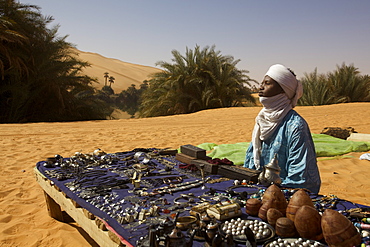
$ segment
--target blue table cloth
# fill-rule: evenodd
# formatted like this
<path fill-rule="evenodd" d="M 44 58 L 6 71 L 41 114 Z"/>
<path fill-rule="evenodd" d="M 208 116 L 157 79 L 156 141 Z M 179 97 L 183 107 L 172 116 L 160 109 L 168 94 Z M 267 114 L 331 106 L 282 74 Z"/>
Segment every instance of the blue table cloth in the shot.
<path fill-rule="evenodd" d="M 59 161 L 41 161 L 36 164 L 37 170 L 54 183 L 70 198 L 106 223 L 109 229 L 116 233 L 121 239 L 125 239 L 127 245 L 137 246 L 140 239 L 148 236 L 150 225 L 158 224 L 158 219 L 162 220 L 171 219 L 178 211 L 180 216 L 189 216 L 189 209 L 202 198 L 207 199 L 217 196 L 226 196 L 227 189 L 233 187 L 235 181 L 231 180 L 215 183 L 209 183 L 185 190 L 172 193 L 164 193 L 150 196 L 146 195 L 142 196 L 138 195 L 137 190 L 149 193 L 168 184 L 163 184 L 163 178 L 167 178 L 169 183 L 173 182 L 177 179 L 180 183 L 201 181 L 200 174 L 194 166 L 183 164 L 175 160 L 175 156 L 153 156 L 147 164 L 150 168 L 155 168 L 150 171 L 151 176 L 141 178 L 140 188 L 135 188 L 131 176 L 139 175 L 130 173 L 132 166 L 142 163 L 132 159 L 138 150 L 133 151 L 91 156 L 87 159 L 74 157 L 68 158 L 59 157 Z M 317 209 L 322 211 L 326 208 L 332 208 L 336 210 L 343 211 L 353 208 L 362 208 L 366 206 L 336 198 L 332 201 L 317 203 Z M 136 211 L 136 216 L 143 210 L 148 210 L 153 205 L 160 206 L 159 216 L 147 218 L 141 222 L 136 219 L 130 223 L 120 221 L 120 216 Z M 256 187 L 242 187 L 233 189 L 234 195 L 245 195 L 239 202 L 243 202 L 257 192 L 262 193 L 266 188 L 260 186 Z M 175 199 L 180 197 L 180 195 L 192 193 L 196 199 L 193 205 L 189 204 L 184 208 L 176 209 Z M 245 207 L 241 206 L 242 214 L 241 218 L 254 220 L 259 218 L 249 216 L 245 211 Z M 288 200 L 294 191 L 288 188 L 284 190 Z M 204 242 L 194 241 L 192 246 L 203 246 Z M 312 199 L 321 199 L 323 195 L 311 194 Z M 209 179 L 219 179 L 220 175 L 209 175 Z M 144 150 L 153 153 L 159 150 L 153 148 Z M 174 166 L 172 170 L 168 168 L 167 161 Z M 245 243 L 238 243 L 238 246 L 245 246 Z M 147 186 L 147 190 L 142 189 Z"/>

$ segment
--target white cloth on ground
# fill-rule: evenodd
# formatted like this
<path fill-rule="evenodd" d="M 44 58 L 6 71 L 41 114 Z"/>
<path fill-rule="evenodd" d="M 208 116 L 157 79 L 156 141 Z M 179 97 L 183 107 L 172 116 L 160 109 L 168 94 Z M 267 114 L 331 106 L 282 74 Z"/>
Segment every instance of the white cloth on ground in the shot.
<path fill-rule="evenodd" d="M 369 160 L 370 162 L 370 153 L 364 153 L 366 154 L 362 154 L 359 158 L 361 160 Z"/>

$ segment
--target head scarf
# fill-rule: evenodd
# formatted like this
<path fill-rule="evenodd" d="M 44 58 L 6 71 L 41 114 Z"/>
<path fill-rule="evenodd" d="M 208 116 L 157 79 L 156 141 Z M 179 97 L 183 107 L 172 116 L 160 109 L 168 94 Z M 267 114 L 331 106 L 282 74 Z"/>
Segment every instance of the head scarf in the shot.
<path fill-rule="evenodd" d="M 285 93 L 276 95 L 271 97 L 260 97 L 260 101 L 264 107 L 256 117 L 256 121 L 252 135 L 253 152 L 255 168 L 260 170 L 260 159 L 262 147 L 262 141 L 270 137 L 274 132 L 282 120 L 291 109 L 295 107 L 298 100 L 303 94 L 302 84 L 298 81 L 293 73 L 283 65 L 277 64 L 270 67 L 266 74 L 277 82 L 283 89 Z"/>
<path fill-rule="evenodd" d="M 293 108 L 296 106 L 298 99 L 302 96 L 303 92 L 303 88 L 301 82 L 297 80 L 294 74 L 286 67 L 280 64 L 275 64 L 270 67 L 266 74 L 268 76 L 275 80 L 282 88 L 290 100 Z"/>

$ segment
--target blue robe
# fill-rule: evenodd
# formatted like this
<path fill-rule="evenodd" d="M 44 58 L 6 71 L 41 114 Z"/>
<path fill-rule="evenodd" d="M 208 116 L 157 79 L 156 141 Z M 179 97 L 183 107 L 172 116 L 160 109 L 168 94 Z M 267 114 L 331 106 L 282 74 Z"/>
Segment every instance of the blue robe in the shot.
<path fill-rule="evenodd" d="M 266 140 L 262 142 L 261 163 L 261 168 L 270 162 L 277 152 L 278 164 L 281 169 L 280 176 L 282 180 L 282 186 L 294 188 L 305 188 L 314 193 L 318 193 L 320 189 L 321 181 L 316 159 L 316 154 L 310 130 L 306 121 L 294 110 L 290 110 L 279 125 L 273 134 Z M 251 143 L 247 151 L 244 166 L 248 168 L 255 169 L 253 154 L 253 145 Z"/>

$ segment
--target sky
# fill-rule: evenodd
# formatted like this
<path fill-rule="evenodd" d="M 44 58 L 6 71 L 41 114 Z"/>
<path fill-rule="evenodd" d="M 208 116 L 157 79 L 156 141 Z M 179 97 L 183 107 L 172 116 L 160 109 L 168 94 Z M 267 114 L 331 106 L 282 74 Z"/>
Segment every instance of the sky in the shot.
<path fill-rule="evenodd" d="M 370 74 L 370 0 L 312 0 L 308 1 L 298 0 L 145 0 L 19 0 L 25 4 L 33 4 L 41 7 L 41 13 L 46 16 L 54 16 L 52 26 L 59 25 L 59 36 L 69 35 L 66 40 L 76 46 L 81 51 L 97 53 L 105 57 L 118 59 L 125 62 L 155 67 L 158 61 L 172 62 L 172 50 L 176 50 L 185 55 L 186 49 L 194 49 L 198 44 L 201 48 L 214 46 L 223 55 L 233 56 L 235 60 L 240 60 L 237 65 L 238 69 L 249 71 L 248 75 L 253 79 L 261 81 L 269 67 L 274 64 L 279 63 L 291 68 L 300 78 L 316 69 L 320 73 L 331 72 L 344 63 L 348 65 L 353 64 L 363 74 Z"/>

